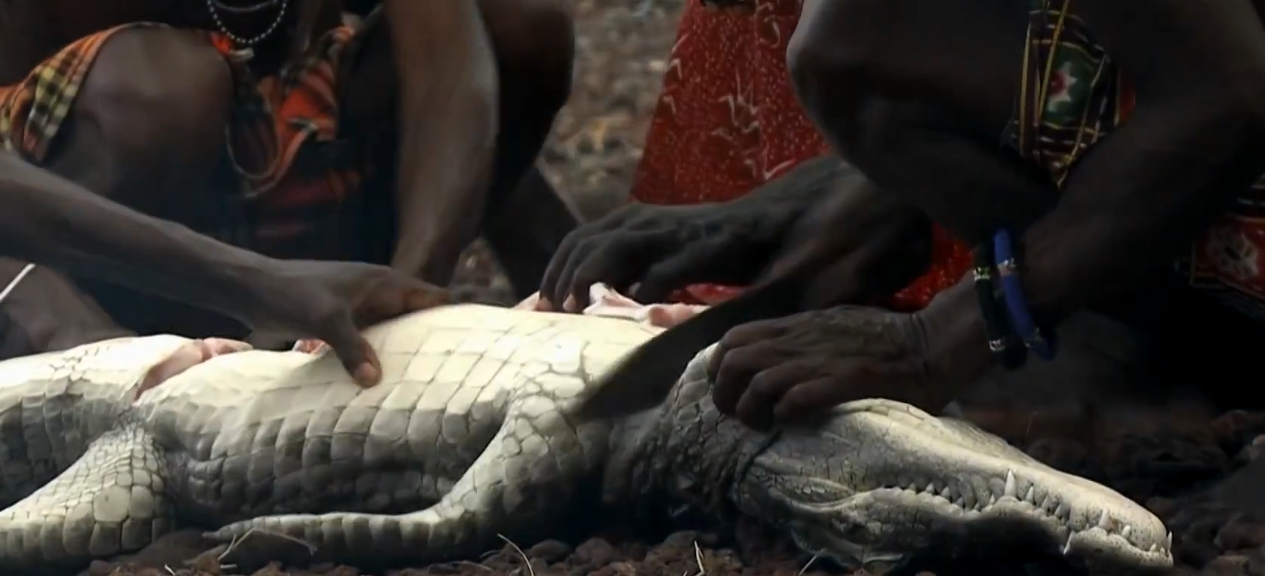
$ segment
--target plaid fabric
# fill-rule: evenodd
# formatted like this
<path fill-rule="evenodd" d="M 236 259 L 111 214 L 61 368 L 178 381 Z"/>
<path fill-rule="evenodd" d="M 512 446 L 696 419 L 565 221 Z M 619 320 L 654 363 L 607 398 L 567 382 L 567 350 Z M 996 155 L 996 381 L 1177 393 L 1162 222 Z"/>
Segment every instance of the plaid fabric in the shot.
<path fill-rule="evenodd" d="M 238 176 L 238 187 L 223 195 L 218 229 L 202 231 L 228 243 L 280 257 L 346 257 L 337 234 L 330 234 L 357 210 L 345 201 L 360 189 L 365 173 L 347 142 L 337 138 L 338 110 L 335 88 L 340 57 L 355 38 L 355 30 L 346 26 L 332 29 L 312 44 L 299 60 L 289 63 L 276 75 L 256 80 L 243 63 L 234 60 L 232 43 L 220 34 L 208 33 L 209 41 L 226 56 L 235 72 L 236 87 L 227 155 Z M 38 165 L 45 162 L 49 148 L 67 119 L 86 77 L 106 41 L 118 32 L 139 27 L 164 26 L 156 23 L 132 23 L 87 36 L 67 46 L 35 68 L 21 83 L 0 89 L 0 140 L 6 150 Z M 299 164 L 318 167 L 301 170 Z"/>
<path fill-rule="evenodd" d="M 1033 0 L 1029 16 L 1028 37 L 1025 48 L 1021 91 L 1014 121 L 1011 126 L 1011 141 L 1023 156 L 1042 164 L 1061 187 L 1074 161 L 1112 129 L 1120 119 L 1116 112 L 1123 81 L 1103 49 L 1093 42 L 1083 21 L 1068 9 L 1069 0 Z"/>
<path fill-rule="evenodd" d="M 1010 130 L 1011 143 L 1021 155 L 1043 166 L 1060 187 L 1074 164 L 1083 153 L 1127 120 L 1135 105 L 1134 94 L 1127 78 L 1089 34 L 1083 22 L 1069 10 L 1070 0 L 1032 0 L 1020 98 Z M 1258 320 L 1265 320 L 1265 175 L 1249 189 L 1238 195 L 1232 205 L 1174 265 L 1194 286 L 1205 289 L 1225 303 Z"/>
<path fill-rule="evenodd" d="M 83 83 L 103 44 L 115 34 L 123 30 L 154 25 L 146 23 L 135 23 L 120 26 L 85 37 L 67 46 L 39 65 L 22 81 L 15 85 L 0 88 L 0 139 L 6 151 L 17 154 L 28 162 L 41 163 L 45 160 L 49 147 L 64 123 Z"/>

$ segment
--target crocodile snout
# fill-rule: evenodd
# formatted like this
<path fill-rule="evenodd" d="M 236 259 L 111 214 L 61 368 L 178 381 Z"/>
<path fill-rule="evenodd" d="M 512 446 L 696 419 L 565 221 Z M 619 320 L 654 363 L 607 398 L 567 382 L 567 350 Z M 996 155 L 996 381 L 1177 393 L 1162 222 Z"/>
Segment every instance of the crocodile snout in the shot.
<path fill-rule="evenodd" d="M 1172 566 L 1171 537 L 1160 520 L 1143 507 L 1107 487 L 1054 470 L 968 423 L 948 418 L 936 418 L 905 404 L 880 400 L 865 400 L 842 406 L 829 421 L 811 430 L 786 430 L 754 459 L 735 487 L 739 508 L 783 526 L 806 552 L 831 557 L 843 564 L 871 568 L 917 559 L 995 556 L 999 550 L 1058 556 L 1076 564 L 1113 573 L 1162 571 Z"/>

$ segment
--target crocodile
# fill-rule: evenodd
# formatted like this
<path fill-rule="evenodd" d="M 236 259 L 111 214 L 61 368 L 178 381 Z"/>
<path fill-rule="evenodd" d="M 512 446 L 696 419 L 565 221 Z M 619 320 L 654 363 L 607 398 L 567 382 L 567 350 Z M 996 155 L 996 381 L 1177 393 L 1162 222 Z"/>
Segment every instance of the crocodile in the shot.
<path fill-rule="evenodd" d="M 114 339 L 0 363 L 0 507 L 0 567 L 25 574 L 52 573 L 134 550 L 179 527 L 203 528 L 210 542 L 226 542 L 259 531 L 305 540 L 321 558 L 359 566 L 395 566 L 461 559 L 500 546 L 502 537 L 526 543 L 554 536 L 567 516 L 708 518 L 718 522 L 750 516 L 810 552 L 852 566 L 901 566 L 922 558 L 953 558 L 1021 544 L 1036 554 L 1054 554 L 1109 573 L 1158 571 L 1172 566 L 1171 536 L 1156 516 L 1111 489 L 1048 467 L 966 422 L 933 415 L 894 401 L 864 400 L 840 406 L 822 423 L 759 433 L 721 415 L 710 402 L 705 350 L 689 365 L 662 406 L 615 421 L 579 421 L 571 412 L 607 371 L 659 330 L 627 320 L 458 304 L 414 313 L 364 332 L 381 357 L 384 379 L 375 388 L 356 387 L 333 355 L 251 350 L 211 358 L 138 395 L 143 373 L 190 341 L 169 335 Z"/>

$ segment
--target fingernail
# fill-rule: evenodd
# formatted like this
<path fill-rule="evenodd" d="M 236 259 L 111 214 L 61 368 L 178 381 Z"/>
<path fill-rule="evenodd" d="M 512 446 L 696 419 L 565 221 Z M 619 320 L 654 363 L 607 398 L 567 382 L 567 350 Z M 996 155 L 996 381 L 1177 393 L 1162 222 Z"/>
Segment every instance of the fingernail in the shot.
<path fill-rule="evenodd" d="M 364 386 L 371 386 L 377 383 L 380 377 L 380 373 L 376 368 L 369 364 L 364 364 L 357 369 L 354 374 L 354 378 L 359 385 Z"/>

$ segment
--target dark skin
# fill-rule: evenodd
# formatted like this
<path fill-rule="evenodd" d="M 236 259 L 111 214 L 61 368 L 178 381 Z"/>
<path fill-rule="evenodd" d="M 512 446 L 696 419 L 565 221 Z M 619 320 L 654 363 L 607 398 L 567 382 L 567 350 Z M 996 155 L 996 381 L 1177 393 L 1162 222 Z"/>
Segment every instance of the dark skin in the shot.
<path fill-rule="evenodd" d="M 861 302 L 904 285 L 924 269 L 929 259 L 926 248 L 930 222 L 872 186 L 857 170 L 832 155 L 806 161 L 783 176 L 733 201 L 686 206 L 662 206 L 632 203 L 575 230 L 562 242 L 542 280 L 540 292 L 544 299 L 578 311 L 589 304 L 589 286 L 601 281 L 641 302 L 661 302 L 672 291 L 695 282 L 745 286 L 756 280 L 791 236 L 796 225 L 822 197 L 830 197 L 832 203 L 845 203 L 856 217 L 843 229 L 852 232 L 833 236 L 834 243 L 803 256 L 812 261 L 830 258 L 846 286 L 839 288 L 844 301 Z"/>
<path fill-rule="evenodd" d="M 378 357 L 359 332 L 359 328 L 408 312 L 439 305 L 448 299 L 445 291 L 399 274 L 385 267 L 346 262 L 278 261 L 222 244 L 175 224 L 151 218 L 108 201 L 72 183 L 9 156 L 0 156 L 0 196 L 9 209 L 0 214 L 0 253 L 185 301 L 232 317 L 255 329 L 272 330 L 294 337 L 317 337 L 330 344 L 359 383 L 369 385 L 377 382 L 381 375 Z M 100 310 L 87 309 L 80 314 L 101 314 Z"/>
<path fill-rule="evenodd" d="M 734 201 L 681 208 L 633 204 L 572 232 L 554 258 L 541 289 L 542 297 L 575 311 L 588 303 L 588 286 L 600 280 L 622 290 L 639 283 L 631 293 L 636 301 L 659 301 L 671 291 L 693 282 L 748 284 L 772 265 L 777 274 L 800 274 L 802 270 L 824 270 L 832 279 L 825 294 L 834 301 L 857 304 L 894 292 L 923 272 L 929 261 L 930 226 L 926 217 L 876 188 L 850 166 L 834 157 L 823 157 L 803 163 L 785 175 Z M 658 404 L 701 343 L 715 342 L 733 325 L 770 316 L 773 309 L 794 312 L 802 295 L 780 289 L 751 292 L 688 321 L 637 349 L 626 364 L 587 403 L 586 409 L 595 416 L 633 412 Z M 802 236 L 820 224 L 818 217 L 843 209 L 851 218 L 835 227 L 827 243 L 805 243 Z M 772 263 L 779 247 L 788 242 L 805 248 Z"/>
<path fill-rule="evenodd" d="M 418 4 L 388 0 L 383 20 L 362 33 L 356 58 L 339 69 L 340 132 L 360 153 L 383 157 L 416 158 L 366 184 L 366 201 L 357 213 L 354 201 L 333 223 L 314 221 L 299 243 L 268 253 L 273 257 L 358 260 L 388 265 L 407 275 L 446 284 L 461 252 L 489 220 L 504 228 L 488 236 L 524 262 L 515 266 L 522 287 L 533 286 L 550 254 L 576 220 L 547 185 L 516 186 L 527 171 L 569 89 L 572 45 L 569 12 L 553 0 L 493 0 Z M 195 32 L 143 28 L 120 33 L 105 44 L 46 163 L 48 168 L 103 196 L 143 212 L 205 231 L 222 230 L 234 224 L 220 220 L 223 191 L 237 189 L 221 163 L 231 84 L 227 63 Z M 4 23 L 24 32 L 5 35 L 5 57 L 0 63 L 0 82 L 15 82 L 55 49 L 88 32 L 131 21 L 157 21 L 190 28 L 215 29 L 204 6 L 178 2 L 117 2 L 87 10 L 77 3 L 47 6 L 58 18 L 45 18 L 45 5 L 17 5 Z M 80 329 L 85 322 L 68 321 L 61 342 L 85 341 L 100 332 L 168 332 L 238 336 L 241 328 L 221 317 L 91 281 L 46 274 L 34 279 L 44 294 L 74 294 L 90 303 L 53 303 L 59 309 L 105 308 L 113 322 Z M 291 36 L 278 35 L 257 46 L 252 64 L 263 74 L 275 69 L 293 49 L 295 29 L 283 27 Z M 294 23 L 309 22 L 315 35 L 337 23 L 338 1 L 300 4 Z M 267 11 L 253 15 L 225 15 L 227 27 L 242 36 L 252 36 L 270 24 L 275 13 Z M 514 219 L 502 214 L 510 205 L 519 207 Z M 536 41 L 531 29 L 549 41 Z"/>
<path fill-rule="evenodd" d="M 1037 318 L 1055 324 L 1070 313 L 1124 294 L 1163 265 L 1213 220 L 1233 192 L 1243 189 L 1265 169 L 1265 134 L 1253 127 L 1254 104 L 1242 98 L 1262 80 L 1242 76 L 1259 70 L 1231 56 L 1265 49 L 1265 34 L 1258 25 L 1242 26 L 1253 7 L 1234 3 L 1195 15 L 1167 2 L 1134 6 L 1129 2 L 1086 3 L 1075 8 L 1110 54 L 1129 70 L 1137 85 L 1137 108 L 1129 121 L 1077 163 L 1060 195 L 1015 159 L 982 147 L 975 134 L 1001 134 L 1017 87 L 1020 32 L 965 34 L 973 39 L 972 54 L 993 53 L 947 72 L 940 61 L 921 61 L 947 32 L 929 35 L 933 19 L 908 22 L 889 10 L 936 15 L 929 1 L 881 5 L 862 1 L 807 2 L 790 58 L 804 104 L 826 134 L 876 182 L 970 242 L 984 241 L 999 226 L 1024 231 L 1025 292 Z M 937 298 L 928 309 L 916 315 L 890 316 L 893 336 L 901 333 L 908 352 L 867 371 L 839 366 L 831 378 L 840 383 L 831 394 L 817 398 L 824 405 L 853 399 L 871 381 L 932 410 L 989 366 L 977 310 L 966 284 Z M 934 124 L 929 109 L 889 100 L 925 89 L 936 111 L 948 109 L 977 120 L 974 134 Z M 998 26 L 1012 17 L 985 0 L 940 10 L 974 26 Z M 853 63 L 845 53 L 878 41 L 916 44 L 926 52 L 884 51 L 882 60 Z M 1160 49 L 1145 40 L 1151 31 L 1171 28 L 1178 39 Z M 868 312 L 838 310 L 833 321 L 861 320 Z M 893 21 L 893 31 L 881 26 L 861 31 L 855 21 Z M 883 377 L 914 372 L 920 377 Z M 847 346 L 834 352 L 850 357 Z M 789 392 L 786 384 L 774 396 Z"/>
<path fill-rule="evenodd" d="M 791 50 L 791 68 L 809 111 L 836 145 L 883 188 L 967 240 L 980 241 L 1000 225 L 1024 232 L 1030 303 L 1039 319 L 1053 324 L 1071 312 L 1121 296 L 1161 267 L 1220 211 L 1228 195 L 1248 184 L 1262 168 L 1259 132 L 1251 128 L 1252 108 L 1240 93 L 1259 79 L 1238 79 L 1238 69 L 1208 71 L 1202 63 L 1211 55 L 1229 57 L 1228 46 L 1199 47 L 1223 23 L 1242 18 L 1246 13 L 1203 15 L 1173 25 L 1190 36 L 1197 58 L 1178 46 L 1159 51 L 1120 49 L 1122 67 L 1139 66 L 1137 109 L 1127 124 L 1088 154 L 1075 168 L 1061 196 L 1031 167 L 981 144 L 985 134 L 992 142 L 1005 126 L 1015 96 L 1024 30 L 1024 11 L 978 0 L 965 8 L 927 2 L 875 3 L 861 1 L 836 3 L 808 2 Z M 761 326 L 765 335 L 824 332 L 832 325 L 885 326 L 882 331 L 903 342 L 896 357 L 879 351 L 856 354 L 823 341 L 816 354 L 835 358 L 823 377 L 841 383 L 829 395 L 779 409 L 789 420 L 809 416 L 794 406 L 821 408 L 880 390 L 935 411 L 990 365 L 970 285 L 965 283 L 945 293 L 918 315 L 845 308 L 746 327 L 748 341 Z M 753 310 L 762 290 L 698 317 L 685 332 L 746 307 L 749 316 L 778 316 L 789 310 L 819 308 L 838 301 L 838 276 L 812 266 L 779 265 L 760 283 L 795 300 L 779 309 Z M 1147 17 L 1121 16 L 1097 3 L 1085 17 L 1111 53 L 1171 19 L 1186 18 L 1148 7 Z M 822 208 L 822 215 L 783 256 L 785 262 L 801 261 L 856 216 L 850 206 Z M 755 425 L 770 425 L 778 403 L 795 385 L 794 378 L 776 378 L 738 416 Z M 772 355 L 741 377 L 720 379 L 721 409 L 733 413 L 755 374 L 791 359 Z M 961 20 L 969 31 L 961 45 L 970 58 L 941 49 L 950 39 L 940 23 Z M 889 42 L 912 43 L 919 50 L 897 51 L 876 48 Z M 1235 81 L 1203 88 L 1207 74 Z M 899 14 L 925 15 L 910 26 Z M 1258 39 L 1248 30 L 1237 50 Z M 1194 106 L 1200 107 L 1173 122 L 1170 116 Z M 715 323 L 708 335 L 728 330 L 724 323 Z M 901 23 L 889 30 L 872 22 Z M 949 64 L 970 61 L 969 71 Z M 1138 216 L 1121 221 L 1120 212 Z"/>
<path fill-rule="evenodd" d="M 1265 36 L 1251 2 L 1205 4 L 1117 1 L 1074 4 L 1074 8 L 1135 85 L 1138 106 L 1125 124 L 1081 158 L 1058 193 L 1048 178 L 996 144 L 1015 104 L 1026 14 L 1024 6 L 987 0 L 948 4 L 917 0 L 894 2 L 808 0 L 789 57 L 801 100 L 833 145 L 885 190 L 972 243 L 987 239 L 1000 225 L 1019 232 L 1026 265 L 1023 288 L 1038 319 L 1052 325 L 1078 311 L 1144 295 L 1146 285 L 1223 210 L 1227 199 L 1265 172 L 1260 96 L 1265 93 Z M 696 350 L 713 338 L 722 338 L 715 369 L 717 407 L 759 427 L 800 422 L 838 403 L 874 395 L 897 398 L 936 412 L 988 369 L 990 361 L 973 295 L 967 282 L 944 292 L 923 312 L 907 314 L 850 306 L 803 313 L 733 328 L 735 324 L 834 304 L 836 277 L 809 267 L 769 276 L 744 298 L 715 308 L 650 343 L 649 352 L 624 366 L 630 374 L 682 348 Z M 1254 514 L 1265 509 L 1260 497 L 1247 502 L 1225 486 L 1213 492 L 1201 510 L 1218 526 L 1246 505 Z M 801 245 L 789 247 L 792 257 L 824 242 L 855 214 L 837 209 Z M 1220 405 L 1260 407 L 1259 391 L 1222 395 Z M 633 386 L 616 372 L 610 387 Z M 1265 463 L 1256 462 L 1243 472 L 1258 475 Z M 1161 47 L 1152 39 L 1162 29 L 1166 39 Z"/>
<path fill-rule="evenodd" d="M 1259 100 L 1265 80 L 1265 34 L 1249 2 L 1197 6 L 1176 2 L 1085 2 L 1073 6 L 1111 56 L 1129 73 L 1137 92 L 1137 106 L 1129 121 L 1079 160 L 1056 198 L 1051 184 L 983 138 L 1001 133 L 1017 88 L 1017 43 L 1022 38 L 1004 23 L 1023 17 L 987 0 L 937 8 L 932 2 L 808 1 L 790 59 L 802 100 L 829 139 L 876 182 L 968 241 L 982 242 L 998 225 L 1021 231 L 1026 263 L 1024 288 L 1036 316 L 1053 324 L 1074 312 L 1132 293 L 1211 222 L 1229 198 L 1265 171 L 1265 132 L 1261 131 Z M 759 376 L 719 383 L 726 388 L 747 389 L 721 410 L 747 409 L 748 418 L 767 418 L 770 411 L 788 421 L 809 415 L 815 408 L 874 394 L 875 389 L 935 410 L 989 365 L 977 311 L 965 284 L 940 296 L 922 313 L 907 315 L 856 309 L 835 309 L 824 319 L 808 315 L 775 321 L 747 332 L 747 338 L 787 342 L 777 331 L 802 334 L 832 325 L 851 324 L 858 331 L 883 326 L 873 339 L 897 341 L 896 350 L 873 350 L 856 340 L 838 339 L 833 347 L 821 339 L 816 357 L 845 358 L 824 370 L 833 385 L 800 392 L 800 384 L 781 379 L 747 401 Z M 1227 481 L 1203 511 L 1223 521 L 1245 505 Z M 968 130 L 935 121 L 945 109 L 970 120 Z M 770 355 L 761 361 L 769 368 L 789 359 Z M 1151 38 L 1161 29 L 1169 40 L 1158 46 Z M 1248 510 L 1265 510 L 1265 503 L 1255 497 Z M 1243 474 L 1260 474 L 1258 461 Z M 909 48 L 872 50 L 878 44 Z"/>

